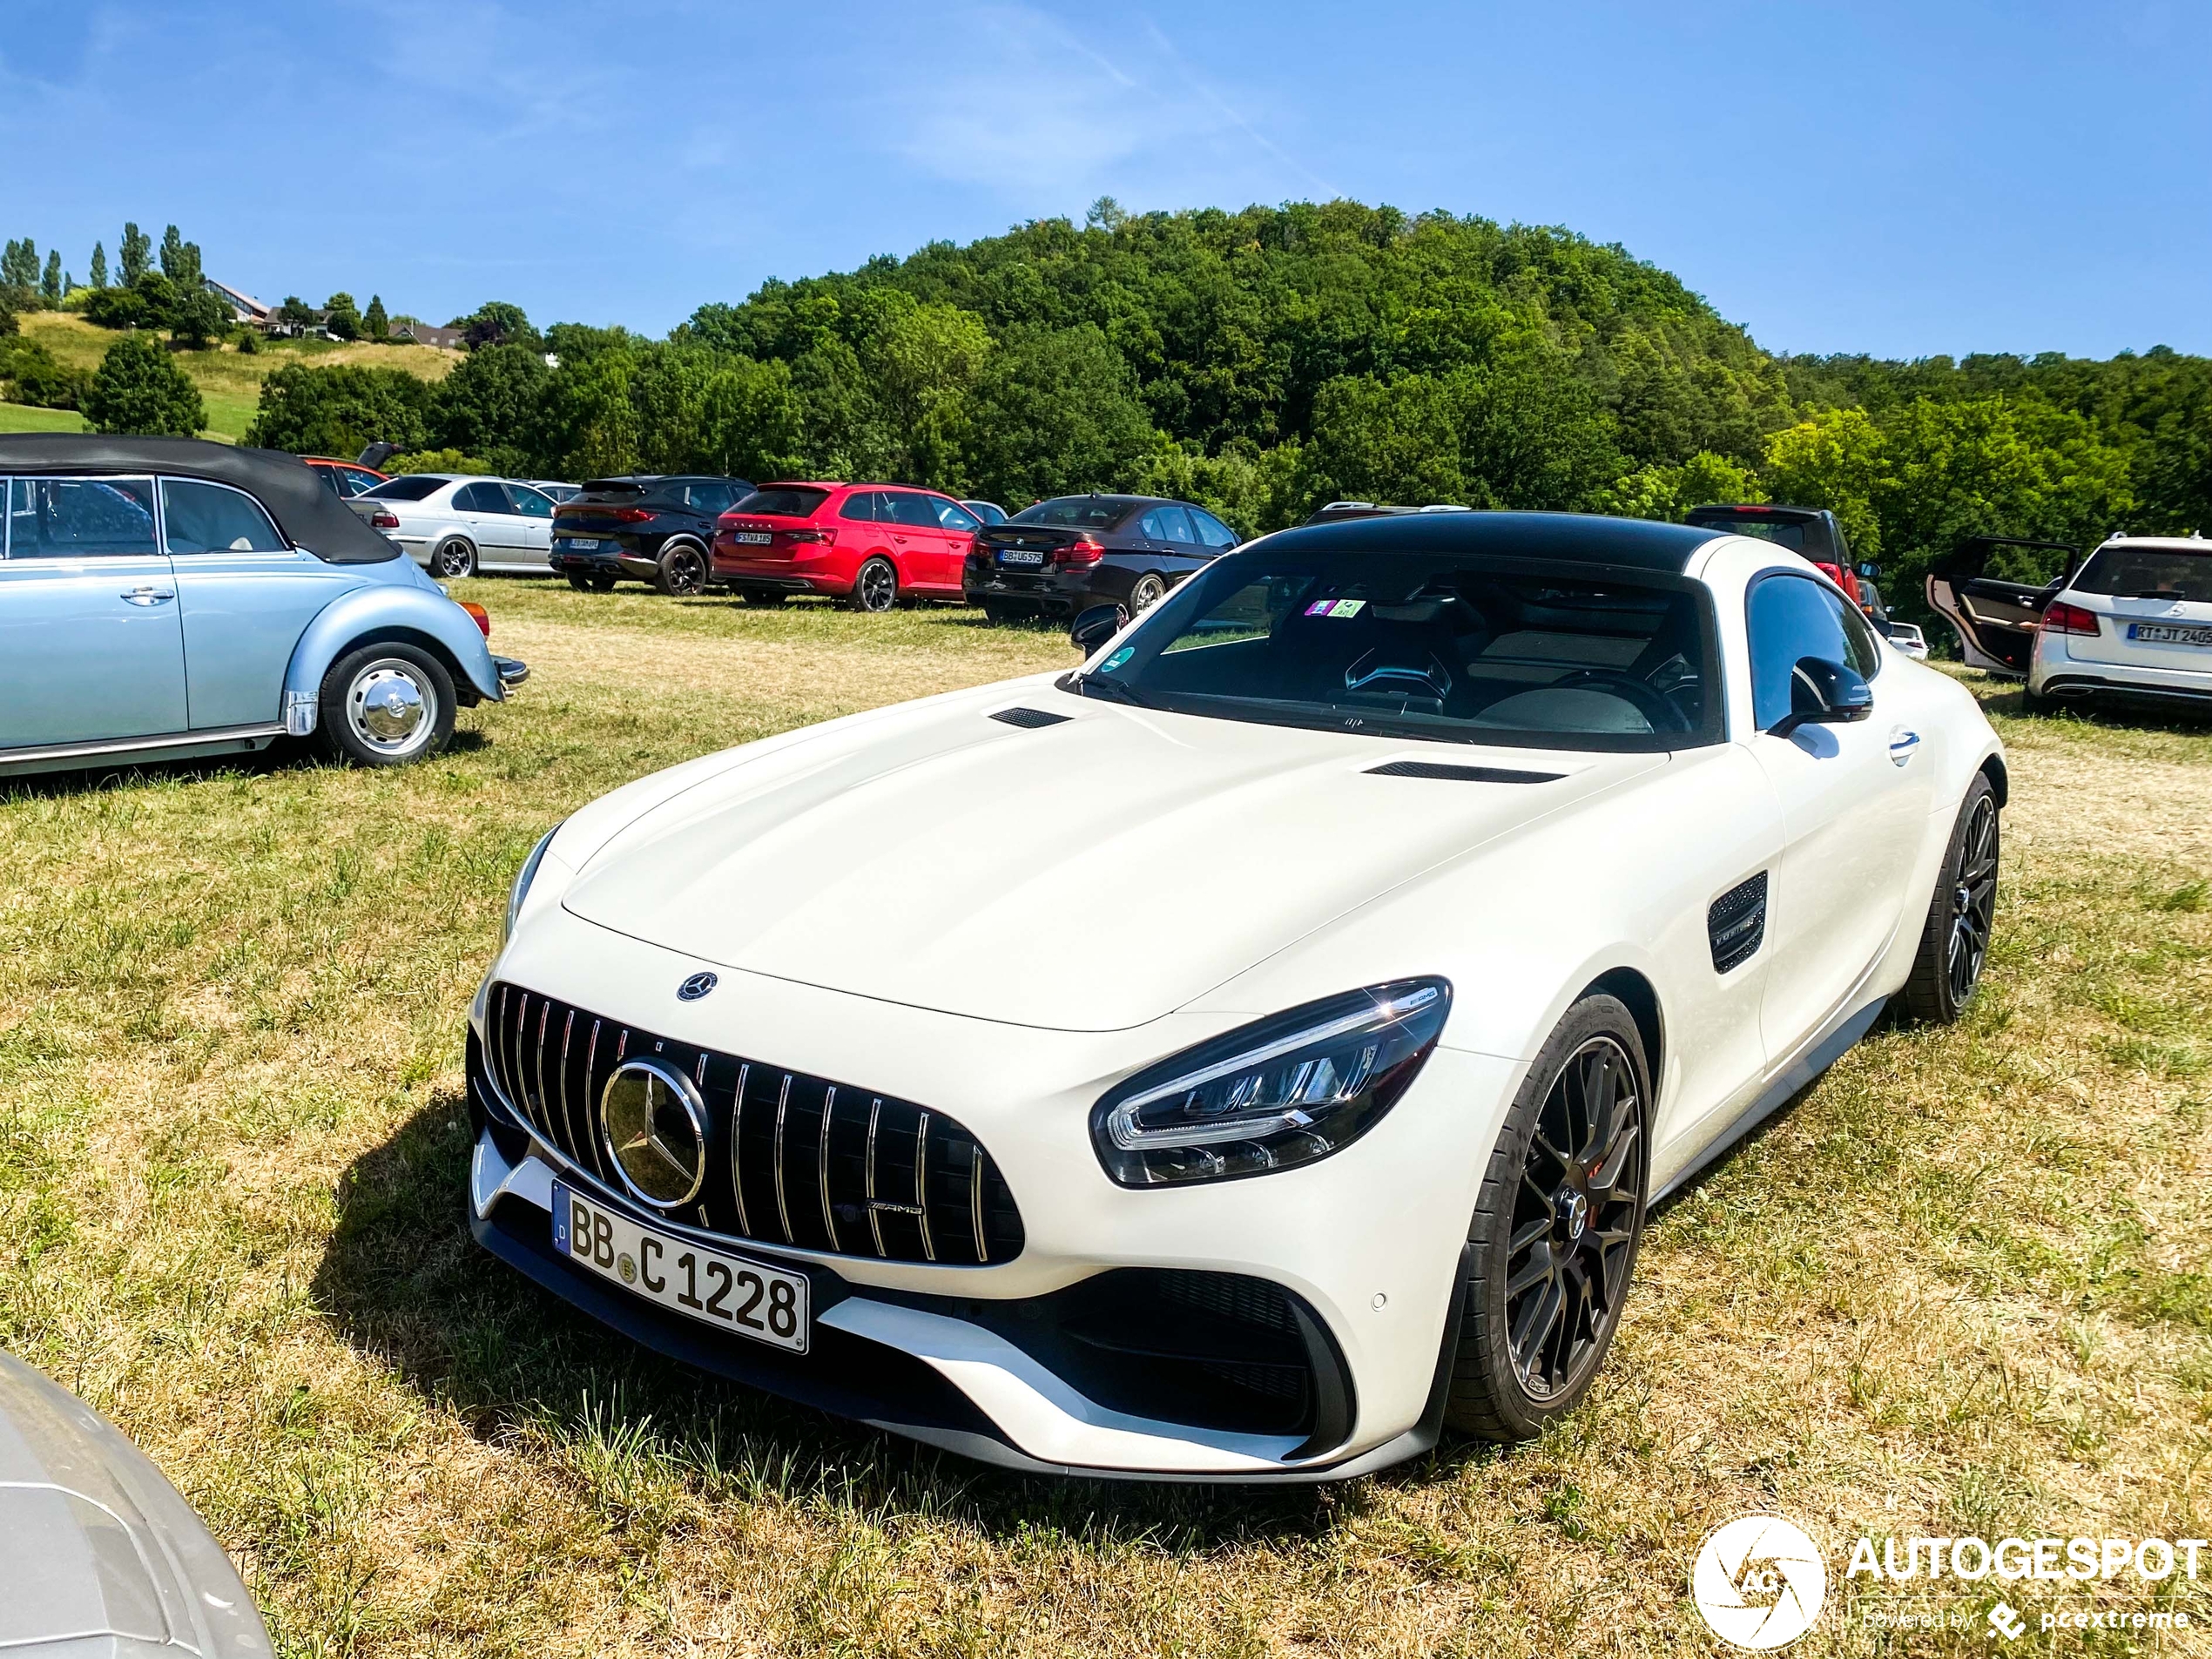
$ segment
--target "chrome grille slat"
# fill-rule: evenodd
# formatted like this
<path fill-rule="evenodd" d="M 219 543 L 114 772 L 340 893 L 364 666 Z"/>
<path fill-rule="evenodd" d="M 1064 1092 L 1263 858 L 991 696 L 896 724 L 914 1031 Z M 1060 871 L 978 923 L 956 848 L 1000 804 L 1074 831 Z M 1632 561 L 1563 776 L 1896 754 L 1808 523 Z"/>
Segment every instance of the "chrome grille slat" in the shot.
<path fill-rule="evenodd" d="M 819 1076 L 760 1065 L 774 1102 L 750 1100 L 755 1061 L 628 1027 L 516 985 L 500 982 L 489 994 L 482 1043 L 472 1046 L 473 1087 L 496 1118 L 509 1117 L 565 1159 L 563 1179 L 614 1189 L 618 1180 L 597 1127 L 597 1095 L 624 1061 L 651 1053 L 679 1068 L 697 1082 L 709 1110 L 708 1136 L 728 1135 L 728 1159 L 684 1217 L 711 1236 L 833 1255 L 961 1267 L 1002 1264 L 1020 1255 L 1025 1239 L 1019 1209 L 992 1158 L 957 1120 L 904 1100 L 878 1096 Z M 806 1182 L 821 1218 L 819 1232 L 804 1198 L 792 1211 L 792 1182 Z"/>

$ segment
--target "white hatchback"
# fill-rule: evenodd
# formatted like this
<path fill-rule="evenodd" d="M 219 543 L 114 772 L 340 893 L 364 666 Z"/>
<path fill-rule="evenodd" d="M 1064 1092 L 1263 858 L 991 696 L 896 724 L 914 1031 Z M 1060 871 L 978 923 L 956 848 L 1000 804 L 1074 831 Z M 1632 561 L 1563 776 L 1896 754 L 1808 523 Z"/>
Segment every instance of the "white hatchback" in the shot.
<path fill-rule="evenodd" d="M 2031 703 L 2117 698 L 2193 704 L 2212 711 L 2212 540 L 2191 537 L 2114 536 L 2096 550 L 2045 606 L 2029 665 L 2027 692 Z"/>
<path fill-rule="evenodd" d="M 556 503 L 550 496 L 528 483 L 464 475 L 406 474 L 386 481 L 348 502 L 358 515 L 402 547 L 421 565 L 442 580 L 466 577 L 482 571 L 542 576 L 550 575 L 550 532 Z"/>

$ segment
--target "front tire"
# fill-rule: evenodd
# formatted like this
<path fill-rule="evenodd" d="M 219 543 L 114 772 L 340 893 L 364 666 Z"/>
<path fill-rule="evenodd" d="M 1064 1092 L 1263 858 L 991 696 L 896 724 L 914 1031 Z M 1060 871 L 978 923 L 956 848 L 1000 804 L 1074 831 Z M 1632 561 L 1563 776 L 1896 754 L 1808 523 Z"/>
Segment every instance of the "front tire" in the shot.
<path fill-rule="evenodd" d="M 662 594 L 676 597 L 696 597 L 705 591 L 710 570 L 705 552 L 695 543 L 678 541 L 665 547 L 659 556 L 656 586 Z"/>
<path fill-rule="evenodd" d="M 319 730 L 323 749 L 334 759 L 372 768 L 407 765 L 442 752 L 451 740 L 456 703 L 452 678 L 441 663 L 426 651 L 404 643 L 380 643 L 361 647 L 341 657 L 325 675 L 319 693 Z"/>
<path fill-rule="evenodd" d="M 432 555 L 431 573 L 441 580 L 463 579 L 475 576 L 477 567 L 477 552 L 474 545 L 463 539 L 455 538 L 440 545 Z"/>
<path fill-rule="evenodd" d="M 1514 1098 L 1490 1161 L 1469 1233 L 1469 1271 L 1460 1287 L 1465 1311 L 1446 1413 L 1446 1422 L 1463 1432 L 1505 1443 L 1532 1439 L 1581 1402 L 1602 1364 L 1620 1322 L 1643 1224 L 1648 1182 L 1649 1066 L 1638 1028 L 1626 1006 L 1612 996 L 1597 994 L 1577 1001 L 1548 1040 Z"/>
<path fill-rule="evenodd" d="M 1990 943 L 2001 846 L 2001 826 L 1993 787 L 1986 774 L 1978 773 L 1966 792 L 1943 860 L 1910 976 L 1899 999 L 1908 1018 L 1922 1023 L 1947 1024 L 1959 1019 L 1978 988 Z"/>

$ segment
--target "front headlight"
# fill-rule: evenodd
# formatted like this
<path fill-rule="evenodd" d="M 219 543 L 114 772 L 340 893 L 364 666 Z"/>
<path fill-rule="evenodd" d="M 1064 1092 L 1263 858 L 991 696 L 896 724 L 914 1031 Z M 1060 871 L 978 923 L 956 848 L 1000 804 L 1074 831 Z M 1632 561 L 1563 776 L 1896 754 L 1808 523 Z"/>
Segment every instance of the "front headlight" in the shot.
<path fill-rule="evenodd" d="M 520 869 L 512 887 L 502 927 L 502 947 L 510 935 L 516 919 L 548 847 L 561 826 L 557 824 L 536 843 Z"/>
<path fill-rule="evenodd" d="M 1259 1175 L 1325 1157 L 1362 1135 L 1402 1096 L 1436 1044 L 1450 1007 L 1449 981 L 1432 977 L 1389 982 L 1318 1001 L 1227 1034 L 1140 1072 L 1100 1100 L 1090 1116 L 1095 1147 L 1109 1177 L 1125 1187 L 1181 1184 Z"/>

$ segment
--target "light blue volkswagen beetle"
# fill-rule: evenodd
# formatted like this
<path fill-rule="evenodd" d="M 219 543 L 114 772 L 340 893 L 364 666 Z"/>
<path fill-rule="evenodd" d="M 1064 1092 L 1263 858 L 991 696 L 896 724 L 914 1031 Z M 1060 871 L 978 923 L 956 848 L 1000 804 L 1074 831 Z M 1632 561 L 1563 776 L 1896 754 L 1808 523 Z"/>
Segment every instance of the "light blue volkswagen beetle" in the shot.
<path fill-rule="evenodd" d="M 0 439 L 0 775 L 134 760 L 234 754 L 264 749 L 279 738 L 316 735 L 331 755 L 368 766 L 406 764 L 440 752 L 450 739 L 456 707 L 500 700 L 528 675 L 524 664 L 489 652 L 489 619 L 448 598 L 399 548 L 362 523 L 294 456 L 179 439 L 32 435 Z"/>

